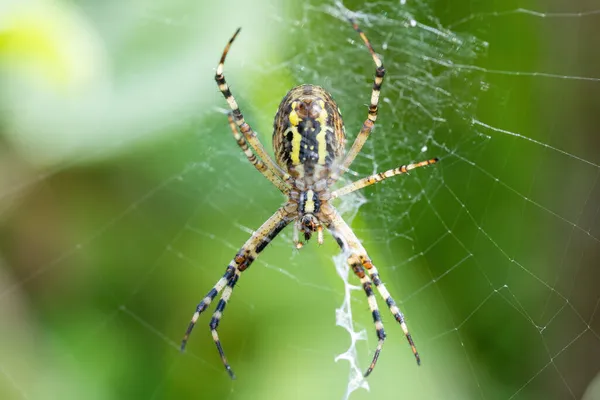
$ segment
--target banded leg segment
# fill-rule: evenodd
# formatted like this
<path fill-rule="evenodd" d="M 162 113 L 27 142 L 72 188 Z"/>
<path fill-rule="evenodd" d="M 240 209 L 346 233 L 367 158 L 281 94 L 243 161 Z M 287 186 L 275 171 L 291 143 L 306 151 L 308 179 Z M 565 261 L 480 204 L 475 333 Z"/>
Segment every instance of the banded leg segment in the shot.
<path fill-rule="evenodd" d="M 358 26 L 354 20 L 349 19 L 355 31 L 358 33 L 368 49 L 376 66 L 376 72 L 372 90 L 370 103 L 369 107 L 368 116 L 354 142 L 341 164 L 332 175 L 329 181 L 330 185 L 334 182 L 347 171 L 350 166 L 368 138 L 373 128 L 377 118 L 378 112 L 378 106 L 381 88 L 385 74 L 385 69 L 381 60 L 374 50 L 370 42 L 362 30 Z"/>
<path fill-rule="evenodd" d="M 401 166 L 398 168 L 388 170 L 384 172 L 372 175 L 361 179 L 332 192 L 331 197 L 333 199 L 361 189 L 397 175 L 403 174 L 417 168 L 427 166 L 438 162 L 439 158 L 435 158 L 428 160 Z"/>
<path fill-rule="evenodd" d="M 228 362 L 221 344 L 218 334 L 217 329 L 223 314 L 225 308 L 237 281 L 239 278 L 241 273 L 238 269 L 233 277 L 228 282 L 226 288 L 225 288 L 209 324 L 212 336 L 222 361 L 228 373 L 232 379 L 235 379 L 235 375 Z"/>
<path fill-rule="evenodd" d="M 365 272 L 361 259 L 357 254 L 352 253 L 352 249 L 342 235 L 338 235 L 338 232 L 332 230 L 333 235 L 340 246 L 343 252 L 350 252 L 347 262 L 355 274 L 360 280 L 361 284 L 366 295 L 369 307 L 372 314 L 373 320 L 375 326 L 378 343 L 370 365 L 364 374 L 364 377 L 368 377 L 373 370 L 377 362 L 385 340 L 386 335 L 380 313 L 375 296 L 373 292 L 371 279 Z"/>
<path fill-rule="evenodd" d="M 288 225 L 293 217 L 286 212 L 284 207 L 281 207 L 249 238 L 229 264 L 224 275 L 215 285 L 198 305 L 194 314 L 189 324 L 181 343 L 181 350 L 184 350 L 190 335 L 200 315 L 211 303 L 218 294 L 223 291 L 222 295 L 210 322 L 210 327 L 213 338 L 225 367 L 232 378 L 235 376 L 228 363 L 222 348 L 217 332 L 217 328 L 227 303 L 232 293 L 234 287 L 241 273 L 249 267 L 252 263 L 274 238 Z"/>
<path fill-rule="evenodd" d="M 368 377 L 373 370 L 377 362 L 385 340 L 386 335 L 380 313 L 375 296 L 373 292 L 371 279 L 366 275 L 363 267 L 357 255 L 351 255 L 348 260 L 348 263 L 359 278 L 366 294 L 370 310 L 372 314 L 373 320 L 375 326 L 378 343 L 370 365 L 364 374 L 364 377 Z"/>
<path fill-rule="evenodd" d="M 277 165 L 273 162 L 271 158 L 265 150 L 262 144 L 253 130 L 245 120 L 243 115 L 237 103 L 226 82 L 224 75 L 224 63 L 227 55 L 232 44 L 242 28 L 238 28 L 226 46 L 223 52 L 216 71 L 215 79 L 221 92 L 225 98 L 232 111 L 233 119 L 247 141 L 254 150 L 259 158 L 263 161 L 267 168 L 275 175 L 284 181 L 288 181 L 292 178 Z"/>
<path fill-rule="evenodd" d="M 227 283 L 236 272 L 236 267 L 230 264 L 227 268 L 224 275 L 214 286 L 197 306 L 183 338 L 181 343 L 180 350 L 184 351 L 186 345 L 189 337 L 201 313 L 205 311 L 207 307 L 211 304 L 214 299 L 223 289 Z"/>
<path fill-rule="evenodd" d="M 408 342 L 418 365 L 421 365 L 421 360 L 411 335 L 405 322 L 404 316 L 396 304 L 394 300 L 380 278 L 377 269 L 367 257 L 365 253 L 363 260 L 363 265 L 367 270 L 370 278 L 375 285 L 379 293 L 385 301 L 397 322 L 399 323 Z"/>
<path fill-rule="evenodd" d="M 248 144 L 243 135 L 241 135 L 231 113 L 228 116 L 229 124 L 233 135 L 239 147 L 241 148 L 249 162 L 263 175 L 283 193 L 286 194 L 289 192 L 289 186 L 284 182 L 266 166 L 262 160 L 257 157 L 249 147 Z"/>
<path fill-rule="evenodd" d="M 354 233 L 344 220 L 336 213 L 332 214 L 327 224 L 328 227 L 343 250 L 348 251 L 352 254 L 351 258 L 348 263 L 352 262 L 353 268 L 356 272 L 356 265 L 357 263 L 367 271 L 370 280 L 375 286 L 381 296 L 386 302 L 390 311 L 396 320 L 400 325 L 409 344 L 418 365 L 420 365 L 421 361 L 412 337 L 405 322 L 405 318 L 387 289 L 381 281 L 379 274 L 376 268 L 372 263 L 366 251 Z"/>

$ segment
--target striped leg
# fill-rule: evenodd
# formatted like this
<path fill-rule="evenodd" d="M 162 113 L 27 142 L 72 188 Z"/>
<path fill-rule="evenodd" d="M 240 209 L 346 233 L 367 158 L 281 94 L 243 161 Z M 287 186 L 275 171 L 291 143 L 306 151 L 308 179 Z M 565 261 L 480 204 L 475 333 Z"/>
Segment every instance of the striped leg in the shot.
<path fill-rule="evenodd" d="M 409 344 L 418 365 L 421 365 L 421 360 L 411 335 L 405 322 L 404 316 L 396 304 L 394 300 L 383 283 L 382 283 L 377 270 L 365 253 L 363 257 L 363 266 L 367 269 L 370 278 L 375 285 L 379 293 L 385 301 L 394 317 L 400 325 Z"/>
<path fill-rule="evenodd" d="M 380 92 L 385 73 L 385 69 L 381 60 L 374 50 L 370 42 L 362 30 L 360 29 L 355 21 L 350 19 L 354 30 L 358 33 L 368 49 L 373 59 L 376 66 L 376 72 L 371 97 L 368 116 L 364 123 L 351 148 L 346 155 L 343 161 L 336 171 L 332 175 L 330 179 L 330 183 L 334 182 L 348 169 L 363 146 L 370 134 L 377 119 L 378 107 Z"/>
<path fill-rule="evenodd" d="M 240 133 L 231 113 L 228 116 L 229 124 L 235 139 L 238 145 L 242 150 L 250 163 L 263 175 L 279 189 L 282 193 L 286 194 L 290 191 L 288 185 L 280 179 L 278 175 L 276 175 L 253 153 L 244 137 Z"/>
<path fill-rule="evenodd" d="M 216 330 L 223 313 L 226 304 L 241 273 L 249 267 L 252 263 L 274 238 L 288 225 L 292 217 L 282 207 L 273 214 L 247 241 L 229 264 L 224 275 L 215 285 L 198 305 L 194 314 L 189 324 L 181 343 L 181 350 L 184 350 L 190 335 L 200 315 L 211 303 L 218 294 L 223 290 L 223 293 L 211 320 L 210 325 L 212 335 L 225 367 L 232 378 L 234 378 L 233 373 L 227 361 L 224 353 Z"/>
<path fill-rule="evenodd" d="M 231 109 L 234 120 L 247 141 L 269 170 L 281 179 L 287 181 L 291 179 L 289 175 L 273 162 L 271 158 L 265 150 L 262 144 L 253 130 L 245 120 L 243 115 L 226 82 L 224 75 L 224 63 L 229 50 L 236 37 L 242 28 L 238 28 L 226 46 L 224 50 L 216 71 L 215 79 L 221 92 L 225 98 L 228 104 Z"/>
<path fill-rule="evenodd" d="M 332 192 L 331 197 L 333 199 L 347 194 L 379 182 L 391 177 L 409 172 L 411 170 L 433 164 L 440 160 L 437 158 L 401 166 L 400 168 L 391 169 L 381 173 L 375 174 L 352 183 Z"/>
<path fill-rule="evenodd" d="M 343 251 L 348 251 L 352 254 L 348 261 L 357 275 L 361 278 L 361 283 L 363 282 L 357 264 L 363 267 L 367 270 L 369 279 L 375 286 L 382 297 L 385 301 L 396 320 L 400 325 L 410 346 L 418 365 L 420 365 L 420 358 L 413 340 L 405 322 L 404 316 L 401 312 L 385 286 L 381 281 L 377 270 L 370 260 L 366 251 L 354 233 L 344 220 L 337 213 L 333 213 L 327 225 Z M 367 371 L 366 375 L 371 372 L 377 360 L 383 342 L 378 331 L 378 337 L 380 340 L 373 362 Z M 378 325 L 373 314 L 377 329 Z M 371 308 L 371 300 L 368 302 Z M 364 275 L 364 268 L 361 273 Z M 380 325 L 383 331 L 383 324 Z"/>
<path fill-rule="evenodd" d="M 236 266 L 230 264 L 227 268 L 225 273 L 223 277 L 219 280 L 198 305 L 194 314 L 189 324 L 181 343 L 180 350 L 184 351 L 189 337 L 201 313 L 205 311 L 207 307 L 211 304 L 214 299 L 223 289 L 227 283 L 236 272 L 237 270 Z"/>
<path fill-rule="evenodd" d="M 218 335 L 217 329 L 228 301 L 235 285 L 240 276 L 241 272 L 237 270 L 233 277 L 228 282 L 226 288 L 225 288 L 209 324 L 212 336 L 223 363 L 227 371 L 232 379 L 235 379 L 235 375 L 230 366 L 225 355 Z"/>
<path fill-rule="evenodd" d="M 375 326 L 378 342 L 372 361 L 364 374 L 364 377 L 368 377 L 373 370 L 377 362 L 386 337 L 386 335 L 377 303 L 372 287 L 372 281 L 366 274 L 360 259 L 357 255 L 353 254 L 348 258 L 348 262 L 355 274 L 359 277 L 367 298 L 370 310 L 372 314 L 373 320 Z"/>
<path fill-rule="evenodd" d="M 364 374 L 364 377 L 368 377 L 373 370 L 378 360 L 386 335 L 376 299 L 373 292 L 371 279 L 365 272 L 360 256 L 353 252 L 355 247 L 350 245 L 342 233 L 330 227 L 331 232 L 340 246 L 344 253 L 349 252 L 350 254 L 347 261 L 355 274 L 359 278 L 364 291 L 367 297 L 369 307 L 372 314 L 373 320 L 375 326 L 378 343 L 370 365 Z"/>

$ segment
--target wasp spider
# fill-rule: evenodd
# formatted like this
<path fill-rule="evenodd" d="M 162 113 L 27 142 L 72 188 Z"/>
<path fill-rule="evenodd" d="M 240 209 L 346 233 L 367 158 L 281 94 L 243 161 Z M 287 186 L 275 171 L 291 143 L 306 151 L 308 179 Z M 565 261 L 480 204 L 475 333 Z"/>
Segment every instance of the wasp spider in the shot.
<path fill-rule="evenodd" d="M 375 79 L 372 90 L 368 116 L 349 151 L 345 153 L 345 131 L 340 111 L 330 94 L 320 87 L 312 85 L 301 85 L 290 90 L 281 102 L 274 119 L 273 147 L 276 158 L 276 164 L 269 156 L 253 130 L 246 121 L 224 78 L 224 62 L 231 45 L 240 31 L 236 31 L 225 48 L 217 68 L 215 78 L 219 88 L 232 111 L 229 115 L 229 124 L 237 143 L 251 164 L 284 194 L 287 200 L 244 244 L 227 267 L 225 273 L 197 306 L 181 344 L 182 352 L 200 314 L 206 310 L 218 294 L 222 293 L 209 325 L 215 343 L 225 368 L 231 377 L 235 377 L 224 353 L 217 330 L 225 308 L 240 276 L 277 235 L 289 224 L 293 222 L 293 239 L 296 247 L 301 248 L 303 243 L 299 238 L 300 233 L 307 242 L 316 231 L 318 244 L 323 243 L 323 230 L 327 227 L 347 257 L 347 262 L 362 284 L 374 322 L 378 343 L 371 363 L 364 375 L 368 376 L 375 366 L 386 336 L 374 293 L 373 284 L 404 332 L 416 360 L 420 365 L 420 358 L 401 311 L 381 280 L 376 269 L 359 239 L 331 204 L 333 199 L 397 175 L 438 162 L 437 158 L 406 165 L 364 178 L 336 190 L 330 190 L 349 167 L 363 146 L 374 126 L 377 116 L 380 91 L 385 72 L 382 62 L 373 49 L 368 39 L 355 22 L 351 20 L 352 26 L 364 42 L 376 65 Z"/>

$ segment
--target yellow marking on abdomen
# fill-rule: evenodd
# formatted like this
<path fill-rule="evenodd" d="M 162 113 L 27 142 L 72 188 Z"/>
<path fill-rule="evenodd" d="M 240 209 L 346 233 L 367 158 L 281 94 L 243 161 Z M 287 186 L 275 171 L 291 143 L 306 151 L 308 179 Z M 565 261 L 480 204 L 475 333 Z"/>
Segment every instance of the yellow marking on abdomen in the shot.
<path fill-rule="evenodd" d="M 301 120 L 297 114 L 296 109 L 298 102 L 294 101 L 291 105 L 291 111 L 288 118 L 291 125 L 290 129 L 293 135 L 292 140 L 292 148 L 291 152 L 290 157 L 292 161 L 293 165 L 300 165 L 300 150 L 302 137 L 299 133 L 297 127 Z"/>
<path fill-rule="evenodd" d="M 300 120 L 300 119 L 296 111 L 297 102 L 292 102 L 291 108 L 292 110 L 289 115 L 289 120 L 292 126 L 296 126 L 299 124 Z"/>
<path fill-rule="evenodd" d="M 298 131 L 297 127 L 293 126 L 295 127 L 290 127 L 290 129 L 293 135 L 292 140 L 292 147 L 290 157 L 292 161 L 293 165 L 299 165 L 300 163 L 300 152 L 302 136 Z"/>
<path fill-rule="evenodd" d="M 326 160 L 327 152 L 326 138 L 327 128 L 326 124 L 328 115 L 323 101 L 319 101 L 319 105 L 321 106 L 322 110 L 317 119 L 320 124 L 320 132 L 316 135 L 316 139 L 318 144 L 318 164 L 325 165 Z"/>

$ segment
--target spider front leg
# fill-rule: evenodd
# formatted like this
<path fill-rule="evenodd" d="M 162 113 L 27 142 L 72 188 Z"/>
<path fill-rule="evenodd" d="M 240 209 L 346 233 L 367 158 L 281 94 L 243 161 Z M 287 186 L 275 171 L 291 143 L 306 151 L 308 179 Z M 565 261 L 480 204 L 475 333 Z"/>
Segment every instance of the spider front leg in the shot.
<path fill-rule="evenodd" d="M 227 303 L 237 282 L 241 273 L 249 267 L 252 263 L 267 246 L 291 221 L 291 217 L 283 206 L 273 214 L 246 242 L 229 264 L 224 275 L 215 285 L 198 305 L 194 314 L 189 324 L 181 343 L 181 352 L 185 349 L 189 337 L 201 313 L 205 311 L 217 295 L 222 291 L 223 292 L 209 325 L 210 327 L 213 339 L 221 357 L 223 363 L 231 378 L 236 378 L 232 370 L 228 363 L 217 332 L 217 329 Z"/>
<path fill-rule="evenodd" d="M 378 360 L 386 335 L 376 299 L 373 292 L 371 279 L 365 272 L 364 268 L 361 261 L 361 257 L 355 252 L 341 232 L 336 230 L 331 224 L 329 227 L 332 234 L 335 238 L 344 253 L 350 252 L 347 262 L 360 281 L 367 298 L 368 303 L 373 319 L 378 339 L 378 344 L 369 367 L 364 374 L 364 377 L 368 377 L 373 370 Z M 337 214 L 335 218 L 342 219 Z"/>
<path fill-rule="evenodd" d="M 367 270 L 372 281 L 375 285 L 379 293 L 385 301 L 388 306 L 390 311 L 396 320 L 400 325 L 407 340 L 410 346 L 416 361 L 419 366 L 421 364 L 421 360 L 411 335 L 405 322 L 404 316 L 396 304 L 394 300 L 381 280 L 376 268 L 368 258 L 366 251 L 362 257 L 361 257 L 363 265 Z"/>
<path fill-rule="evenodd" d="M 221 297 L 209 324 L 212 336 L 222 361 L 228 373 L 232 379 L 235 379 L 235 375 L 228 362 L 221 344 L 217 330 L 219 324 L 223 314 L 224 310 L 234 288 L 241 273 L 241 269 L 237 269 L 233 277 L 229 279 Z"/>
<path fill-rule="evenodd" d="M 418 365 L 420 365 L 420 358 L 413 340 L 405 322 L 404 316 L 396 304 L 394 300 L 385 286 L 381 281 L 379 274 L 376 268 L 372 263 L 366 251 L 352 230 L 336 211 L 331 217 L 327 225 L 333 235 L 343 251 L 349 253 L 348 263 L 355 273 L 360 279 L 368 299 L 369 304 L 373 317 L 379 342 L 371 364 L 365 373 L 365 377 L 371 373 L 375 366 L 379 356 L 385 338 L 385 334 L 378 309 L 373 292 L 370 283 L 374 284 L 380 295 L 385 301 L 394 317 L 401 327 L 410 346 Z M 365 272 L 365 268 L 368 274 L 368 278 Z"/>
<path fill-rule="evenodd" d="M 386 335 L 381 317 L 375 296 L 373 292 L 371 279 L 366 275 L 359 256 L 355 254 L 351 254 L 348 259 L 348 263 L 357 277 L 360 279 L 362 287 L 366 294 L 370 310 L 371 311 L 378 339 L 378 343 L 371 363 L 364 375 L 364 377 L 368 377 L 373 370 L 377 362 L 386 337 Z"/>

